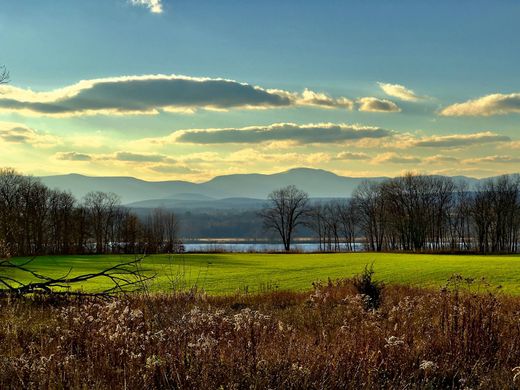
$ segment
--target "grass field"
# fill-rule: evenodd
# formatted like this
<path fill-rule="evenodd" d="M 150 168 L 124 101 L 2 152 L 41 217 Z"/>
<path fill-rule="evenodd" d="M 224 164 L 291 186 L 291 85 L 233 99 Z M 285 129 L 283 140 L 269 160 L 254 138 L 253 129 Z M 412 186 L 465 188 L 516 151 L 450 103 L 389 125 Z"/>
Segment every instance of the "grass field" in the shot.
<path fill-rule="evenodd" d="M 288 290 L 309 290 L 313 281 L 350 277 L 360 272 L 366 264 L 374 263 L 375 278 L 386 283 L 395 283 L 426 287 L 441 287 L 454 272 L 466 277 L 479 279 L 483 277 L 494 287 L 501 286 L 503 291 L 511 294 L 520 295 L 520 256 L 432 255 L 363 253 L 341 254 L 260 254 L 227 253 L 213 254 L 152 255 L 144 259 L 142 267 L 145 274 L 156 273 L 157 277 L 151 284 L 152 291 L 166 291 L 174 286 L 184 288 L 196 285 L 209 293 L 218 294 L 223 293 L 268 291 L 273 289 Z M 133 256 L 104 255 L 102 256 L 48 256 L 36 258 L 30 268 L 45 275 L 58 276 L 65 274 L 71 269 L 71 275 L 94 272 L 124 260 L 132 260 Z M 96 291 L 106 286 L 106 281 L 100 280 L 80 286 L 84 291 Z M 12 273 L 9 275 L 23 280 L 24 276 L 20 273 Z"/>

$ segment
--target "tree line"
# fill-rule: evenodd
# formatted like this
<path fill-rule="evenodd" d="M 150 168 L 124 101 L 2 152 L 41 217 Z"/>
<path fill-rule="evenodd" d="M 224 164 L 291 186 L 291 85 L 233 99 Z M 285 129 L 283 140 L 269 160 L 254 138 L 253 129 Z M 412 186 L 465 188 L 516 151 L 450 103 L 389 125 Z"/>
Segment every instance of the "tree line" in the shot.
<path fill-rule="evenodd" d="M 286 250 L 291 250 L 291 241 L 298 226 L 306 226 L 313 231 L 322 251 L 351 251 L 361 249 L 371 251 L 507 253 L 519 253 L 520 229 L 520 179 L 518 175 L 506 175 L 488 180 L 470 189 L 467 184 L 449 177 L 431 176 L 409 173 L 402 176 L 378 182 L 364 182 L 354 192 L 352 198 L 312 204 L 307 194 L 292 185 L 272 192 L 269 196 L 269 203 L 261 213 L 265 228 L 278 233 Z"/>
<path fill-rule="evenodd" d="M 512 253 L 520 252 L 520 176 L 505 175 L 485 181 L 470 189 L 466 183 L 447 177 L 409 174 L 379 182 L 364 182 L 354 192 L 351 198 L 324 202 L 312 202 L 307 193 L 291 186 L 273 191 L 268 197 L 269 202 L 260 214 L 265 228 L 278 234 L 286 251 L 290 251 L 296 233 L 302 228 L 313 232 L 321 251 L 350 251 L 361 250 L 376 251 Z M 156 209 L 141 218 L 122 205 L 118 196 L 112 193 L 91 192 L 79 201 L 71 193 L 48 188 L 34 177 L 20 175 L 14 169 L 0 169 L 0 255 L 24 256 L 49 254 L 172 253 L 182 249 L 178 236 L 179 224 L 176 215 L 168 210 Z"/>
<path fill-rule="evenodd" d="M 157 208 L 144 218 L 139 218 L 127 208 L 122 206 L 119 197 L 114 193 L 91 192 L 79 201 L 71 193 L 49 188 L 33 177 L 20 175 L 14 169 L 0 169 L 0 248 L 3 255 L 25 256 L 51 254 L 170 253 L 180 249 L 177 218 L 173 212 Z"/>

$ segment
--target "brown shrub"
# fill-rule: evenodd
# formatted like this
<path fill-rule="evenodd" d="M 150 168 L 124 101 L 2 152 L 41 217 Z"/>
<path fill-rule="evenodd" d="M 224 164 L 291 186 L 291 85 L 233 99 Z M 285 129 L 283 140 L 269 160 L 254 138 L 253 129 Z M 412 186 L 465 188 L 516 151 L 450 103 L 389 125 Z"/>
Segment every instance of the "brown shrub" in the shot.
<path fill-rule="evenodd" d="M 472 292 L 456 281 L 440 292 L 400 286 L 386 286 L 384 297 L 378 309 L 366 311 L 365 297 L 358 295 L 350 280 L 315 284 L 312 293 L 302 293 L 275 291 L 258 295 L 243 295 L 216 297 L 200 294 L 136 295 L 108 300 L 90 298 L 61 300 L 39 299 L 0 300 L 0 388 L 92 388 L 97 389 L 144 388 L 257 389 L 406 388 L 515 388 L 513 369 L 520 363 L 520 298 L 495 295 L 481 291 Z"/>

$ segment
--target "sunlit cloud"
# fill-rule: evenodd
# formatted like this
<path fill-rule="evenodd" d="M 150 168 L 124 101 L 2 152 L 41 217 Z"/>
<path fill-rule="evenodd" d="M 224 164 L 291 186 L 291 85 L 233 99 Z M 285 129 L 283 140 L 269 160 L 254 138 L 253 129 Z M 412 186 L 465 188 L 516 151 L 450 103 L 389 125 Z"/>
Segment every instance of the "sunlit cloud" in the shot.
<path fill-rule="evenodd" d="M 180 143 L 209 144 L 238 143 L 255 143 L 271 141 L 281 141 L 288 140 L 296 142 L 300 144 L 317 143 L 333 143 L 359 140 L 365 138 L 377 138 L 388 137 L 392 135 L 391 131 L 375 127 L 344 124 L 334 124 L 328 123 L 299 125 L 292 123 L 279 123 L 266 126 L 254 126 L 242 128 L 204 129 L 183 130 L 172 134 L 171 142 Z"/>
<path fill-rule="evenodd" d="M 440 155 L 436 155 L 425 157 L 423 160 L 424 163 L 431 164 L 441 164 L 458 163 L 460 160 L 458 158 L 451 156 L 444 155 L 438 154 Z"/>
<path fill-rule="evenodd" d="M 55 154 L 54 156 L 57 160 L 70 161 L 90 161 L 92 160 L 92 156 L 88 154 L 82 153 L 80 153 L 72 151 L 73 152 L 60 152 Z"/>
<path fill-rule="evenodd" d="M 0 122 L 0 141 L 6 143 L 19 144 L 23 144 L 35 147 L 39 147 L 46 148 L 55 146 L 61 143 L 61 139 L 53 135 L 35 130 L 22 124 L 5 122 Z"/>
<path fill-rule="evenodd" d="M 169 163 L 171 164 L 176 163 L 176 160 L 167 156 L 162 154 L 144 153 L 139 153 L 124 151 L 120 151 L 113 153 L 86 153 L 74 151 L 70 151 L 68 152 L 59 152 L 54 155 L 57 160 L 78 161 L 96 161 L 100 162 L 105 161 L 109 161 L 127 163 Z"/>
<path fill-rule="evenodd" d="M 364 97 L 357 100 L 357 102 L 359 105 L 359 111 L 366 112 L 399 112 L 402 110 L 395 103 L 389 100 L 385 99 L 381 99 L 373 97 Z"/>
<path fill-rule="evenodd" d="M 167 156 L 159 154 L 150 154 L 127 152 L 116 152 L 114 156 L 109 156 L 108 159 L 111 159 L 126 162 L 175 162 L 175 160 Z"/>
<path fill-rule="evenodd" d="M 180 174 L 182 175 L 199 173 L 200 171 L 184 166 L 172 165 L 155 165 L 147 168 L 151 170 L 152 171 L 157 172 L 163 174 Z"/>
<path fill-rule="evenodd" d="M 200 78 L 176 75 L 145 75 L 143 76 L 127 76 L 80 81 L 76 84 L 59 89 L 45 92 L 37 92 L 8 85 L 1 87 L 0 102 L 0 112 L 15 112 L 26 115 L 65 117 L 91 115 L 155 115 L 161 112 L 190 114 L 199 109 L 222 111 L 233 109 L 264 109 L 288 107 L 312 107 L 328 109 L 352 109 L 354 102 L 344 97 L 333 98 L 324 93 L 319 93 L 306 89 L 301 93 L 275 89 L 267 89 L 233 80 L 216 78 Z"/>
<path fill-rule="evenodd" d="M 337 154 L 334 158 L 334 160 L 367 160 L 371 158 L 368 154 L 360 152 L 349 152 L 345 151 Z"/>
<path fill-rule="evenodd" d="M 423 97 L 417 95 L 414 91 L 409 89 L 402 85 L 398 84 L 392 84 L 388 83 L 378 82 L 379 87 L 383 90 L 383 92 L 390 96 L 397 98 L 404 101 L 415 102 L 421 100 Z"/>
<path fill-rule="evenodd" d="M 491 156 L 487 156 L 481 157 L 476 158 L 466 159 L 462 162 L 470 164 L 495 163 L 503 163 L 508 164 L 512 163 L 517 164 L 515 163 L 520 163 L 520 157 L 515 157 L 507 155 L 495 155 Z"/>
<path fill-rule="evenodd" d="M 504 94 L 498 94 L 498 93 L 481 97 L 477 99 L 471 100 L 461 103 L 457 103 L 446 107 L 440 111 L 440 115 L 447 116 L 482 116 L 503 115 L 513 113 L 520 113 L 520 93 Z"/>
<path fill-rule="evenodd" d="M 423 147 L 446 148 L 452 148 L 493 143 L 510 142 L 511 138 L 507 136 L 498 134 L 493 132 L 488 131 L 486 132 L 482 132 L 470 134 L 457 134 L 442 136 L 438 136 L 436 135 L 422 138 L 411 142 L 411 146 Z"/>
<path fill-rule="evenodd" d="M 142 6 L 147 7 L 150 11 L 150 12 L 159 14 L 163 12 L 162 0 L 130 0 L 131 5 Z"/>
<path fill-rule="evenodd" d="M 351 110 L 354 106 L 354 102 L 349 99 L 344 97 L 338 98 L 333 98 L 328 95 L 324 93 L 319 93 L 306 89 L 305 89 L 301 96 L 296 99 L 297 104 L 307 106 L 313 106 L 323 108 L 342 108 Z"/>
<path fill-rule="evenodd" d="M 419 164 L 422 160 L 418 157 L 414 156 L 410 156 L 398 154 L 394 152 L 384 153 L 379 155 L 372 159 L 372 163 L 379 164 L 391 163 L 394 164 Z"/>

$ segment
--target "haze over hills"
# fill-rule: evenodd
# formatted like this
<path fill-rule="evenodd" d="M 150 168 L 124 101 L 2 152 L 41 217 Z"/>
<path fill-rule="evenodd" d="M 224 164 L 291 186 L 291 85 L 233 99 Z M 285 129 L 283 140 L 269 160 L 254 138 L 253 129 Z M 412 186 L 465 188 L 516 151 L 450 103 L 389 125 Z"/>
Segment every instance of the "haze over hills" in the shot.
<path fill-rule="evenodd" d="M 305 191 L 313 198 L 338 198 L 349 197 L 357 186 L 364 180 L 375 181 L 382 181 L 385 177 L 359 178 L 340 176 L 325 170 L 305 168 L 298 168 L 275 174 L 236 174 L 216 177 L 206 182 L 200 183 L 195 183 L 184 181 L 169 181 L 151 182 L 129 177 L 95 177 L 73 174 L 41 177 L 42 182 L 51 188 L 71 191 L 73 195 L 80 199 L 88 192 L 93 191 L 114 192 L 120 196 L 123 204 L 127 204 L 133 207 L 156 207 L 160 206 L 188 208 L 197 203 L 201 206 L 208 207 L 214 202 L 216 208 L 227 208 L 239 204 L 243 207 L 249 206 L 258 207 L 259 202 L 266 199 L 267 195 L 274 189 L 292 184 Z M 456 179 L 465 181 L 471 186 L 479 182 L 479 179 L 460 176 Z"/>

